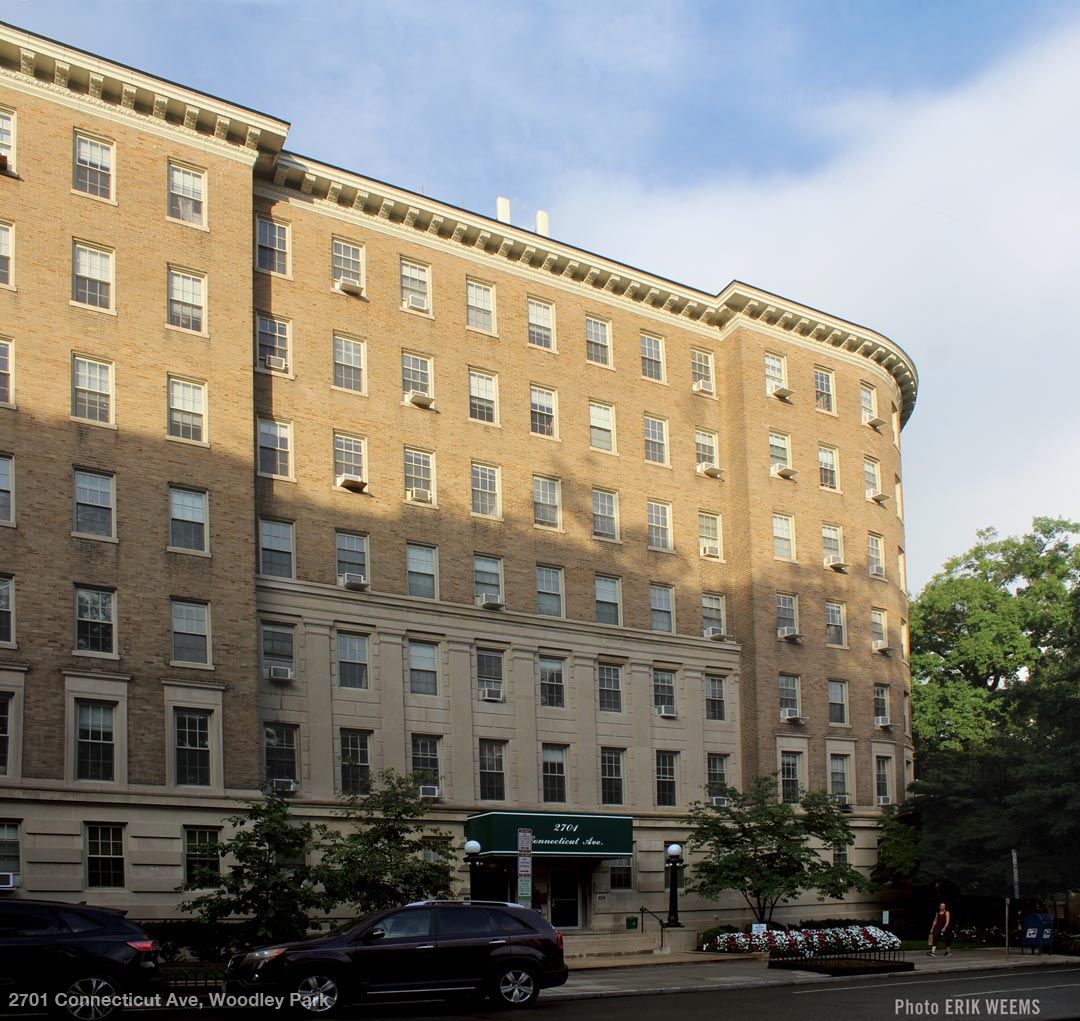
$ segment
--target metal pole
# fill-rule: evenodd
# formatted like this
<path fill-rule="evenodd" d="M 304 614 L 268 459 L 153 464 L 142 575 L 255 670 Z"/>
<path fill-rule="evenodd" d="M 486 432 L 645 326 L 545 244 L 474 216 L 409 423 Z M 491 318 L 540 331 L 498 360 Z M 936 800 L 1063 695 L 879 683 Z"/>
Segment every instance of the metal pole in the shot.
<path fill-rule="evenodd" d="M 1006 959 L 1008 960 L 1010 951 L 1009 934 L 1010 899 L 1007 895 L 1005 898 L 1005 941 Z"/>
<path fill-rule="evenodd" d="M 676 927 L 683 927 L 679 919 L 678 906 L 678 891 L 679 869 L 684 864 L 681 854 L 681 847 L 675 843 L 668 847 L 668 859 L 667 864 L 670 870 L 669 910 L 666 926 L 671 928 Z"/>

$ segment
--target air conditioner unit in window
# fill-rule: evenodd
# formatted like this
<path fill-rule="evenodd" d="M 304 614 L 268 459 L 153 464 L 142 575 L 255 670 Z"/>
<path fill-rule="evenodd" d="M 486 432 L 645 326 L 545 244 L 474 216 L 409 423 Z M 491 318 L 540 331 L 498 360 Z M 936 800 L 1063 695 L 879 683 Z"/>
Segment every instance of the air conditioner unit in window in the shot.
<path fill-rule="evenodd" d="M 440 797 L 440 787 L 437 785 L 432 785 L 420 785 L 419 790 L 420 797 L 424 798 L 435 799 Z"/>
<path fill-rule="evenodd" d="M 864 410 L 862 414 L 862 423 L 876 430 L 887 423 L 886 421 L 878 416 L 873 411 Z"/>
<path fill-rule="evenodd" d="M 430 489 L 407 489 L 407 498 L 410 502 L 431 503 L 432 497 Z"/>
<path fill-rule="evenodd" d="M 728 798 L 721 796 L 710 796 L 710 804 L 716 807 L 726 807 L 728 803 Z"/>
<path fill-rule="evenodd" d="M 285 371 L 287 367 L 286 359 L 279 356 L 267 355 L 264 360 L 267 368 L 276 371 Z"/>
<path fill-rule="evenodd" d="M 799 714 L 798 708 L 784 707 L 780 709 L 780 721 L 801 722 L 803 718 Z"/>
<path fill-rule="evenodd" d="M 505 604 L 497 595 L 491 594 L 481 594 L 476 596 L 475 602 L 478 607 L 491 610 L 500 610 L 504 608 Z"/>
<path fill-rule="evenodd" d="M 16 874 L 11 872 L 0 872 L 0 890 L 11 890 L 16 888 Z"/>
<path fill-rule="evenodd" d="M 839 573 L 843 573 L 847 571 L 850 565 L 843 560 L 842 556 L 835 554 L 824 557 L 824 566 L 830 568 Z"/>
<path fill-rule="evenodd" d="M 890 717 L 886 715 L 887 716 L 876 716 L 874 719 L 874 726 L 882 728 L 888 728 L 891 726 Z"/>
<path fill-rule="evenodd" d="M 673 719 L 677 718 L 676 707 L 672 705 L 660 705 L 655 707 L 656 715 L 659 717 L 667 719 Z"/>
<path fill-rule="evenodd" d="M 795 627 L 781 627 L 777 629 L 777 637 L 791 643 L 801 643 L 802 636 Z"/>
<path fill-rule="evenodd" d="M 697 464 L 696 469 L 698 474 L 711 478 L 721 478 L 723 474 L 723 469 L 712 463 L 705 462 Z"/>
<path fill-rule="evenodd" d="M 720 545 L 701 544 L 700 549 L 700 555 L 703 557 L 713 559 L 720 559 L 721 555 Z"/>
<path fill-rule="evenodd" d="M 405 303 L 407 308 L 414 311 L 428 312 L 428 302 L 426 296 L 416 295 L 410 295 Z"/>
<path fill-rule="evenodd" d="M 704 637 L 714 641 L 732 641 L 732 636 L 724 631 L 724 629 L 717 627 L 709 627 L 704 629 Z"/>
<path fill-rule="evenodd" d="M 295 780 L 286 778 L 275 778 L 270 781 L 271 788 L 275 793 L 284 795 L 297 793 L 299 790 L 299 782 Z"/>
<path fill-rule="evenodd" d="M 797 470 L 789 465 L 777 463 L 778 464 L 772 464 L 770 469 L 772 477 L 779 477 L 786 480 L 793 480 L 797 474 Z"/>
<path fill-rule="evenodd" d="M 867 492 L 868 498 L 876 503 L 880 506 L 885 506 L 890 498 L 888 495 L 880 491 Z"/>
<path fill-rule="evenodd" d="M 692 392 L 697 393 L 712 394 L 714 391 L 713 383 L 708 380 L 697 380 L 692 383 Z"/>
<path fill-rule="evenodd" d="M 884 655 L 889 655 L 892 651 L 892 647 L 889 645 L 887 640 L 877 640 L 872 642 L 873 651 L 880 653 Z"/>
<path fill-rule="evenodd" d="M 794 390 L 782 385 L 772 386 L 770 390 L 770 395 L 784 401 L 788 401 L 794 394 Z"/>
<path fill-rule="evenodd" d="M 430 409 L 433 405 L 434 399 L 431 395 L 415 390 L 409 390 L 405 398 L 408 403 L 421 408 Z"/>
<path fill-rule="evenodd" d="M 283 665 L 275 664 L 269 666 L 266 671 L 266 675 L 270 680 L 282 682 L 287 682 L 294 679 L 294 670 L 292 666 L 288 665 Z"/>
<path fill-rule="evenodd" d="M 883 565 L 875 564 L 871 564 L 869 570 L 869 572 L 872 577 L 885 577 L 885 569 Z"/>
<path fill-rule="evenodd" d="M 363 289 L 359 279 L 352 277 L 340 277 L 335 284 L 335 288 L 344 293 L 355 296 L 363 296 Z"/>
<path fill-rule="evenodd" d="M 335 477 L 335 483 L 337 487 L 353 492 L 360 493 L 365 491 L 367 484 L 359 475 L 352 473 L 344 473 Z"/>
<path fill-rule="evenodd" d="M 887 795 L 879 795 L 877 798 L 877 804 L 882 807 L 891 803 L 891 798 Z"/>
<path fill-rule="evenodd" d="M 356 573 L 347 573 L 339 576 L 342 587 L 349 590 L 358 591 L 366 591 L 369 586 L 365 575 Z"/>
<path fill-rule="evenodd" d="M 504 696 L 502 688 L 492 688 L 488 687 L 479 689 L 479 696 L 482 701 L 491 702 L 496 702 L 500 703 L 504 701 Z"/>
<path fill-rule="evenodd" d="M 850 795 L 846 793 L 839 793 L 834 795 L 837 804 L 844 806 L 850 805 Z"/>

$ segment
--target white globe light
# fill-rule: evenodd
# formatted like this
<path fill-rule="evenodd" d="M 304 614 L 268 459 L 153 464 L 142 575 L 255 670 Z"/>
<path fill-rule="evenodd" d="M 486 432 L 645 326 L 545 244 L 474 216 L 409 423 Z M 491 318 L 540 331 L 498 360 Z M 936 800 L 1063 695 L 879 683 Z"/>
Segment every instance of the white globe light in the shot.
<path fill-rule="evenodd" d="M 673 843 L 668 846 L 666 850 L 667 856 L 672 858 L 680 856 L 682 852 L 682 848 L 680 845 Z"/>
<path fill-rule="evenodd" d="M 475 855 L 480 853 L 481 849 L 481 844 L 475 840 L 468 840 L 464 846 L 464 852 L 469 855 Z"/>

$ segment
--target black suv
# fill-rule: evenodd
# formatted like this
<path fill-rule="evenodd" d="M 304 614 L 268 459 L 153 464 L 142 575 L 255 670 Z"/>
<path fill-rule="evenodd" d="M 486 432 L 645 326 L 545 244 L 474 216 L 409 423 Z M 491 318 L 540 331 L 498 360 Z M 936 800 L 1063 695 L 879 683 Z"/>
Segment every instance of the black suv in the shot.
<path fill-rule="evenodd" d="M 534 1002 L 541 988 L 562 985 L 567 979 L 562 937 L 538 912 L 515 904 L 484 901 L 426 901 L 375 913 L 328 936 L 265 947 L 232 957 L 226 970 L 226 993 L 247 997 L 264 996 L 252 1002 L 295 1009 L 316 1016 L 329 1014 L 340 1005 L 366 997 L 422 998 L 460 993 L 491 996 L 500 1006 L 523 1007 Z"/>
<path fill-rule="evenodd" d="M 10 1010 L 53 1011 L 78 1019 L 105 1019 L 118 1010 L 125 995 L 151 1000 L 164 991 L 165 982 L 158 970 L 157 944 L 138 926 L 124 918 L 122 912 L 79 904 L 20 899 L 0 899 L 0 1007 Z"/>

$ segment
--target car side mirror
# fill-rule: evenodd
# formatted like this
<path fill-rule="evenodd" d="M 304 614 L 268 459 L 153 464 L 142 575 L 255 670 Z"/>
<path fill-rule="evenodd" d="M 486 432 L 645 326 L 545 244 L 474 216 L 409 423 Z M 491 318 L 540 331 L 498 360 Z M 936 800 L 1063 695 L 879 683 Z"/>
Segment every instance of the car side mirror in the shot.
<path fill-rule="evenodd" d="M 385 929 L 377 927 L 364 934 L 363 938 L 365 942 L 376 941 L 385 938 L 386 934 Z"/>

